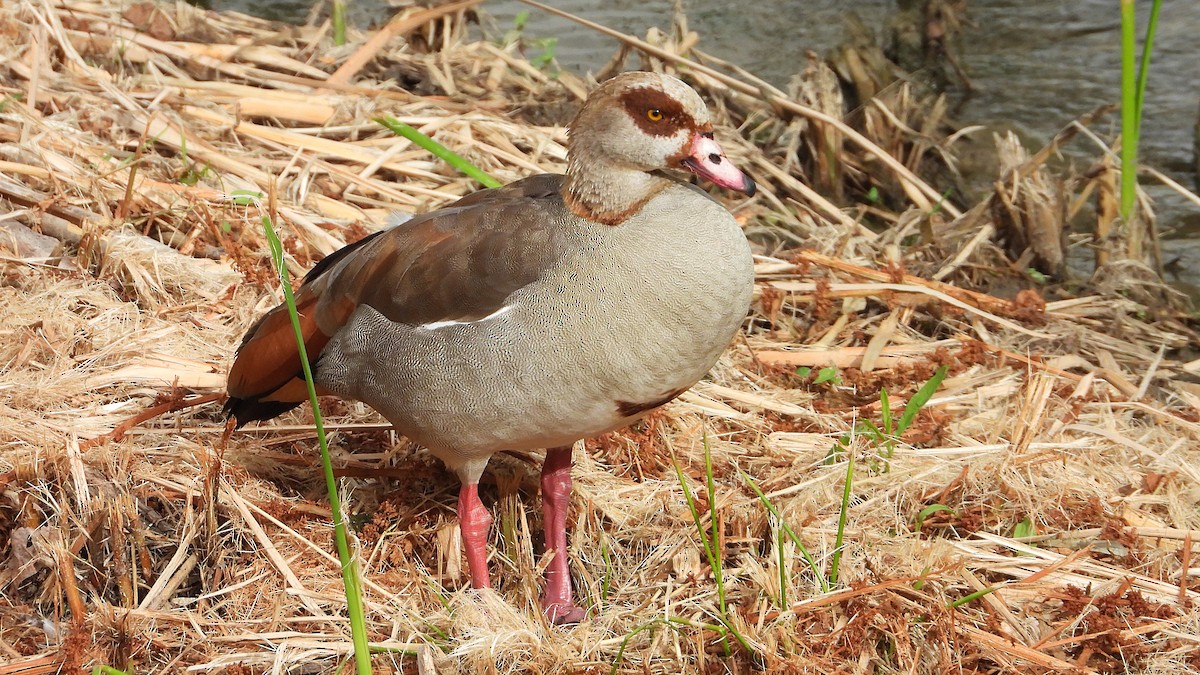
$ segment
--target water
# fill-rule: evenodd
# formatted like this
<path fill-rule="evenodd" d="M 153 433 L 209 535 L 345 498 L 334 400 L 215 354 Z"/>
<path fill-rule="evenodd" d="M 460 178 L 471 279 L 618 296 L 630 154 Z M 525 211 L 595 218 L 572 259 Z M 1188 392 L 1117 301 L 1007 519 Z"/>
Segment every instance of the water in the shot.
<path fill-rule="evenodd" d="M 967 34 L 960 57 L 976 91 L 956 115 L 961 124 L 983 124 L 990 130 L 976 135 L 977 143 L 991 145 L 991 130 L 1014 129 L 1034 151 L 1074 118 L 1102 104 L 1119 101 L 1119 10 L 1113 0 L 1075 0 L 1060 3 L 1041 0 L 991 0 L 969 2 Z M 739 65 L 780 86 L 804 65 L 807 49 L 824 55 L 842 39 L 845 13 L 853 9 L 872 30 L 880 31 L 896 6 L 895 0 L 760 0 L 750 3 L 722 0 L 688 0 L 683 3 L 691 29 L 701 34 L 701 49 Z M 1142 159 L 1191 189 L 1197 188 L 1192 144 L 1200 105 L 1200 4 L 1194 0 L 1164 0 L 1145 100 L 1141 149 Z M 541 13 L 515 0 L 495 0 L 484 5 L 500 33 L 511 27 L 518 12 L 529 11 L 524 33 L 530 37 L 557 36 L 556 56 L 561 65 L 581 72 L 600 69 L 617 49 L 616 41 L 568 21 Z M 1178 260 L 1180 285 L 1200 288 L 1200 208 L 1147 178 L 1143 180 L 1158 208 L 1164 235 L 1164 261 Z M 557 0 L 555 6 L 641 38 L 651 26 L 670 29 L 673 0 Z M 214 0 L 214 7 L 258 12 L 280 10 L 275 17 L 302 21 L 310 5 L 300 0 L 258 3 L 247 0 Z M 352 17 L 359 25 L 388 16 L 384 0 L 351 0 Z M 1066 157 L 1084 163 L 1098 151 L 1076 140 Z M 1120 119 L 1114 113 L 1096 129 L 1107 134 L 1116 129 Z M 1144 22 L 1149 3 L 1137 3 Z"/>

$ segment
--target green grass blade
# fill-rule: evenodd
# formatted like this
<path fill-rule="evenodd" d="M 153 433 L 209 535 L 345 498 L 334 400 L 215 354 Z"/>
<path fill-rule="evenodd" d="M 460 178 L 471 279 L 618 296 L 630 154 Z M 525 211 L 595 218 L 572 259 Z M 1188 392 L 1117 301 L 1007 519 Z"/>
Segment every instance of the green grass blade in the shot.
<path fill-rule="evenodd" d="M 1120 0 L 1121 18 L 1121 119 L 1122 125 L 1121 158 L 1120 213 L 1123 220 L 1127 222 L 1131 217 L 1136 200 L 1137 170 L 1139 137 L 1137 103 L 1137 88 L 1135 64 L 1136 40 L 1136 16 L 1134 0 Z"/>
<path fill-rule="evenodd" d="M 607 603 L 610 595 L 613 575 L 613 563 L 607 542 L 607 538 L 602 537 L 600 543 L 602 558 L 604 562 L 604 574 L 602 578 L 601 589 L 601 598 L 602 602 Z"/>
<path fill-rule="evenodd" d="M 1151 6 L 1151 11 L 1142 45 L 1142 53 L 1137 75 L 1137 91 L 1135 101 L 1135 124 L 1139 137 L 1144 107 L 1144 99 L 1151 54 L 1161 7 L 1161 0 L 1154 0 Z"/>
<path fill-rule="evenodd" d="M 951 608 L 956 608 L 992 593 L 1000 589 L 1000 586 L 994 586 L 977 591 L 952 602 L 947 605 Z"/>
<path fill-rule="evenodd" d="M 1013 537 L 1017 539 L 1034 536 L 1036 535 L 1036 527 L 1029 516 L 1026 516 L 1014 526 Z"/>
<path fill-rule="evenodd" d="M 693 496 L 687 485 L 686 478 L 677 461 L 672 463 L 676 474 L 682 488 L 689 511 L 691 513 L 694 525 L 698 533 L 704 548 L 704 553 L 711 563 L 712 554 L 707 535 L 703 527 L 699 513 Z"/>
<path fill-rule="evenodd" d="M 902 435 L 915 419 L 920 410 L 927 404 L 946 377 L 948 372 L 948 366 L 942 365 L 935 373 L 909 400 L 900 419 L 896 424 L 895 435 Z"/>
<path fill-rule="evenodd" d="M 717 587 L 720 616 L 719 618 L 728 632 L 733 634 L 743 648 L 749 653 L 755 653 L 748 641 L 733 625 L 729 618 L 719 545 L 719 533 L 717 528 L 715 482 L 712 466 L 710 447 L 706 432 L 704 438 L 706 485 L 709 492 L 711 531 L 706 531 L 702 523 L 700 514 L 683 472 L 677 461 L 673 462 L 673 467 L 681 486 L 698 535 L 700 539 Z M 721 641 L 727 656 L 732 653 L 726 635 L 726 631 L 722 631 Z"/>
<path fill-rule="evenodd" d="M 729 616 L 728 602 L 723 571 L 723 548 L 721 544 L 721 535 L 717 513 L 717 501 L 710 445 L 706 429 L 703 436 L 706 484 L 708 490 L 710 513 L 710 547 L 713 553 L 714 575 L 718 589 L 719 606 L 723 623 L 747 652 L 753 653 L 748 641 L 734 626 Z"/>
<path fill-rule="evenodd" d="M 619 648 L 610 671 L 610 675 L 616 675 L 626 650 L 630 641 L 639 634 L 656 626 L 663 623 L 663 619 L 655 619 L 632 630 L 624 637 Z"/>
<path fill-rule="evenodd" d="M 372 653 L 378 653 L 395 654 L 407 656 L 418 656 L 418 651 L 413 649 L 404 648 L 377 644 L 369 644 L 368 647 Z"/>
<path fill-rule="evenodd" d="M 881 416 L 882 430 L 885 435 L 889 437 L 894 434 L 893 419 L 890 404 L 890 400 L 888 392 L 886 388 L 880 390 Z"/>
<path fill-rule="evenodd" d="M 944 504 L 936 503 L 924 508 L 919 512 L 914 522 L 914 530 L 919 533 L 922 529 L 924 522 L 927 518 L 935 513 L 944 511 L 954 513 L 952 508 Z"/>
<path fill-rule="evenodd" d="M 871 436 L 873 441 L 877 444 L 881 444 L 886 440 L 887 434 L 878 427 L 869 419 L 863 418 L 859 420 L 858 432 L 867 434 Z"/>
<path fill-rule="evenodd" d="M 695 527 L 704 549 L 705 556 L 713 573 L 718 589 L 718 597 L 721 604 L 721 611 L 724 612 L 724 590 L 715 548 L 715 543 L 711 541 L 708 533 L 703 526 L 700 515 L 693 496 L 686 483 L 686 478 L 676 460 L 674 467 L 678 479 L 681 485 Z M 722 643 L 727 656 L 731 653 L 727 640 L 722 637 Z M 710 503 L 714 500 L 711 491 L 709 497 Z"/>
<path fill-rule="evenodd" d="M 105 665 L 95 665 L 91 671 L 91 675 L 130 675 L 125 671 L 121 670 Z"/>
<path fill-rule="evenodd" d="M 485 187 L 492 188 L 500 187 L 501 183 L 456 153 L 443 146 L 411 126 L 403 123 L 390 116 L 374 117 L 374 121 L 395 133 L 402 136 L 446 162 L 461 173 L 475 180 Z"/>
<path fill-rule="evenodd" d="M 779 573 L 779 582 L 780 586 L 779 605 L 780 610 L 786 610 L 787 606 L 787 584 L 786 563 L 784 547 L 785 534 L 781 523 L 776 532 L 777 562 Z"/>
<path fill-rule="evenodd" d="M 784 519 L 777 508 L 748 474 L 741 472 L 742 478 L 756 494 L 763 505 L 778 521 L 781 529 L 796 546 L 817 580 L 822 592 L 829 592 L 829 587 L 824 576 L 820 571 L 814 559 L 810 554 L 800 539 Z"/>
<path fill-rule="evenodd" d="M 720 624 L 709 624 L 675 616 L 667 616 L 666 621 L 670 624 L 691 627 L 716 632 L 723 636 L 728 632 L 725 626 Z"/>
<path fill-rule="evenodd" d="M 830 587 L 836 586 L 843 552 L 845 526 L 848 518 L 848 511 L 850 498 L 852 491 L 852 486 L 854 463 L 853 453 L 846 447 L 847 466 L 843 492 L 839 512 L 838 525 L 835 540 L 834 552 L 831 558 L 829 577 L 829 583 Z"/>
<path fill-rule="evenodd" d="M 711 552 L 711 561 L 718 592 L 719 605 L 722 616 L 727 615 L 727 602 L 724 584 L 722 565 L 723 561 L 722 550 L 717 514 L 717 504 L 714 475 L 711 458 L 711 450 L 706 430 L 703 437 L 706 487 L 709 500 L 710 534 L 709 539 Z"/>
<path fill-rule="evenodd" d="M 286 269 L 281 241 L 276 234 L 271 219 L 263 215 L 262 224 L 270 249 L 271 256 L 279 278 L 291 321 L 312 409 L 335 530 L 335 540 L 341 566 L 347 604 L 347 611 L 350 621 L 357 675 L 371 675 L 370 653 L 367 638 L 361 588 L 356 561 L 350 549 L 345 519 L 342 512 L 336 479 L 334 475 L 321 413 L 293 293 Z"/>
<path fill-rule="evenodd" d="M 684 626 L 717 632 L 723 636 L 727 633 L 724 626 L 712 624 L 706 624 L 675 616 L 669 616 L 665 619 L 658 618 L 641 625 L 626 634 L 622 641 L 610 670 L 610 675 L 616 675 L 630 641 L 639 634 L 660 625 L 664 625 L 678 632 L 677 626 Z"/>
<path fill-rule="evenodd" d="M 346 34 L 347 30 L 346 21 L 346 4 L 345 0 L 332 0 L 331 20 L 333 31 L 333 41 L 336 46 L 342 46 L 346 44 Z"/>

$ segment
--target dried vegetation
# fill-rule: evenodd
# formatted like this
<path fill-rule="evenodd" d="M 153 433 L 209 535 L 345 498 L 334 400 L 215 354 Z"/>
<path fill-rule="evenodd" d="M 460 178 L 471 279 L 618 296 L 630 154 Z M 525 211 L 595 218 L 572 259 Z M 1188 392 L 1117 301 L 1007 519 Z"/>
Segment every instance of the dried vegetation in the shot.
<path fill-rule="evenodd" d="M 1158 673 L 1200 669 L 1200 582 L 1194 550 L 1200 531 L 1200 395 L 1194 326 L 1152 275 L 1107 273 L 1102 279 L 1038 286 L 1024 270 L 1063 273 L 1063 217 L 1096 195 L 1095 218 L 1105 218 L 1103 171 L 1062 178 L 1008 140 L 992 191 L 972 199 L 953 189 L 958 146 L 986 141 L 950 128 L 943 100 L 911 84 L 887 84 L 848 114 L 834 70 L 813 57 L 786 93 L 702 54 L 684 29 L 626 51 L 623 65 L 679 72 L 711 101 L 727 151 L 761 183 L 760 197 L 729 202 L 757 249 L 758 293 L 745 330 L 707 380 L 635 428 L 585 443 L 576 460 L 571 562 L 590 617 L 577 627 L 547 627 L 536 609 L 541 553 L 535 462 L 500 454 L 484 492 L 494 509 L 496 594 L 465 591 L 450 475 L 359 404 L 328 401 L 336 462 L 355 515 L 377 672 Z M 332 48 L 326 28 L 288 27 L 176 5 L 17 0 L 0 5 L 0 247 L 0 664 L 0 673 L 71 672 L 101 662 L 134 672 L 334 672 L 351 648 L 309 412 L 224 437 L 217 402 L 232 349 L 255 315 L 277 302 L 259 219 L 268 212 L 281 227 L 293 274 L 386 222 L 388 211 L 433 209 L 475 189 L 469 181 L 370 120 L 387 113 L 426 132 L 503 181 L 564 166 L 564 125 L 588 86 L 569 72 L 551 78 L 510 45 L 471 39 L 462 7 L 409 11 L 386 28 L 394 40 Z M 861 432 L 863 419 L 880 423 L 882 390 L 896 413 L 941 364 L 950 375 L 902 438 L 890 443 Z M 707 533 L 715 529 L 728 614 L 720 617 L 717 583 L 673 469 L 680 464 Z M 852 474 L 838 581 L 826 588 L 848 471 Z M 714 490 L 705 488 L 704 444 L 711 450 Z M 814 558 L 816 573 L 784 531 L 789 527 Z M 779 516 L 770 515 L 749 481 L 761 487 Z"/>

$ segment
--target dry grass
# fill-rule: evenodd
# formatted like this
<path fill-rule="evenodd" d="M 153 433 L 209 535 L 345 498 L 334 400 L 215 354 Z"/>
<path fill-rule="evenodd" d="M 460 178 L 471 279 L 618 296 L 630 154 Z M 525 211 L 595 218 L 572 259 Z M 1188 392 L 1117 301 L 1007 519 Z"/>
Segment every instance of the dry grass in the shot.
<path fill-rule="evenodd" d="M 997 201 L 1045 220 L 1020 182 L 1041 170 L 996 169 L 1005 194 L 985 197 L 966 217 L 917 176 L 952 175 L 956 136 L 946 136 L 942 107 L 907 86 L 885 90 L 851 129 L 754 96 L 693 68 L 685 72 L 727 123 L 718 133 L 730 154 L 760 180 L 761 196 L 729 203 L 759 251 L 755 312 L 709 379 L 634 429 L 587 442 L 576 456 L 571 561 L 590 618 L 576 627 L 547 627 L 536 608 L 541 565 L 536 463 L 497 455 L 483 499 L 494 506 L 494 594 L 467 591 L 456 531 L 453 477 L 357 403 L 329 402 L 335 459 L 357 520 L 371 640 L 394 651 L 374 657 L 378 672 L 720 672 L 903 673 L 1196 672 L 1200 665 L 1200 584 L 1195 544 L 1200 538 L 1200 364 L 1180 361 L 1196 335 L 1155 284 L 1111 276 L 1077 296 L 1044 297 L 991 244 Z M 40 229 L 68 247 L 5 244 L 0 291 L 0 560 L 0 673 L 47 673 L 104 663 L 138 672 L 330 672 L 346 661 L 351 641 L 308 411 L 223 439 L 216 396 L 237 339 L 258 313 L 277 302 L 258 220 L 267 209 L 282 228 L 293 273 L 385 222 L 388 210 L 433 209 L 474 189 L 468 181 L 369 120 L 386 112 L 421 129 L 503 181 L 564 166 L 563 124 L 588 87 L 567 73 L 553 81 L 510 47 L 467 40 L 461 13 L 409 20 L 372 60 L 351 58 L 368 36 L 334 50 L 324 28 L 289 28 L 177 6 L 19 0 L 0 6 L 0 202 L 3 227 Z M 951 374 L 890 455 L 859 429 L 861 419 L 879 421 L 881 388 L 896 411 L 942 363 Z M 672 466 L 677 461 L 690 482 L 706 529 L 714 505 L 730 614 L 719 618 L 717 587 Z M 849 459 L 855 458 L 839 580 L 827 591 L 781 528 L 786 522 L 828 575 Z M 814 61 L 791 94 L 838 118 L 831 71 Z M 727 657 L 713 626 L 724 620 L 747 640 Z M 695 39 L 659 37 L 655 69 Z M 763 488 L 783 520 L 770 516 L 741 474 Z M 704 439 L 712 452 L 715 491 L 704 489 Z M 814 384 L 815 370 L 834 364 L 838 380 Z M 162 414 L 137 426 L 123 424 L 155 405 Z M 233 197 L 240 189 L 264 194 L 261 207 Z M 829 454 L 841 435 L 851 434 L 848 451 Z"/>

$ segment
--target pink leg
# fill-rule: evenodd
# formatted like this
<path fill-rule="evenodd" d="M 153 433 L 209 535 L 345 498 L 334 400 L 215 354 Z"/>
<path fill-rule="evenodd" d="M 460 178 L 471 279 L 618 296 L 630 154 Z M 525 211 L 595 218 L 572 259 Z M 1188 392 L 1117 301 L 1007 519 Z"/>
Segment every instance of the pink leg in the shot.
<path fill-rule="evenodd" d="M 490 513 L 483 505 L 478 496 L 478 483 L 463 483 L 459 491 L 458 512 L 460 522 L 460 530 L 468 562 L 471 578 L 472 587 L 478 589 L 491 587 L 487 565 L 487 536 L 492 520 Z"/>
<path fill-rule="evenodd" d="M 566 523 L 571 487 L 571 459 L 572 447 L 548 449 L 541 476 L 541 482 L 546 550 L 555 552 L 547 570 L 545 590 L 541 603 L 544 611 L 551 622 L 557 624 L 577 623 L 584 618 L 585 612 L 573 603 L 571 581 L 568 565 L 566 534 Z"/>

